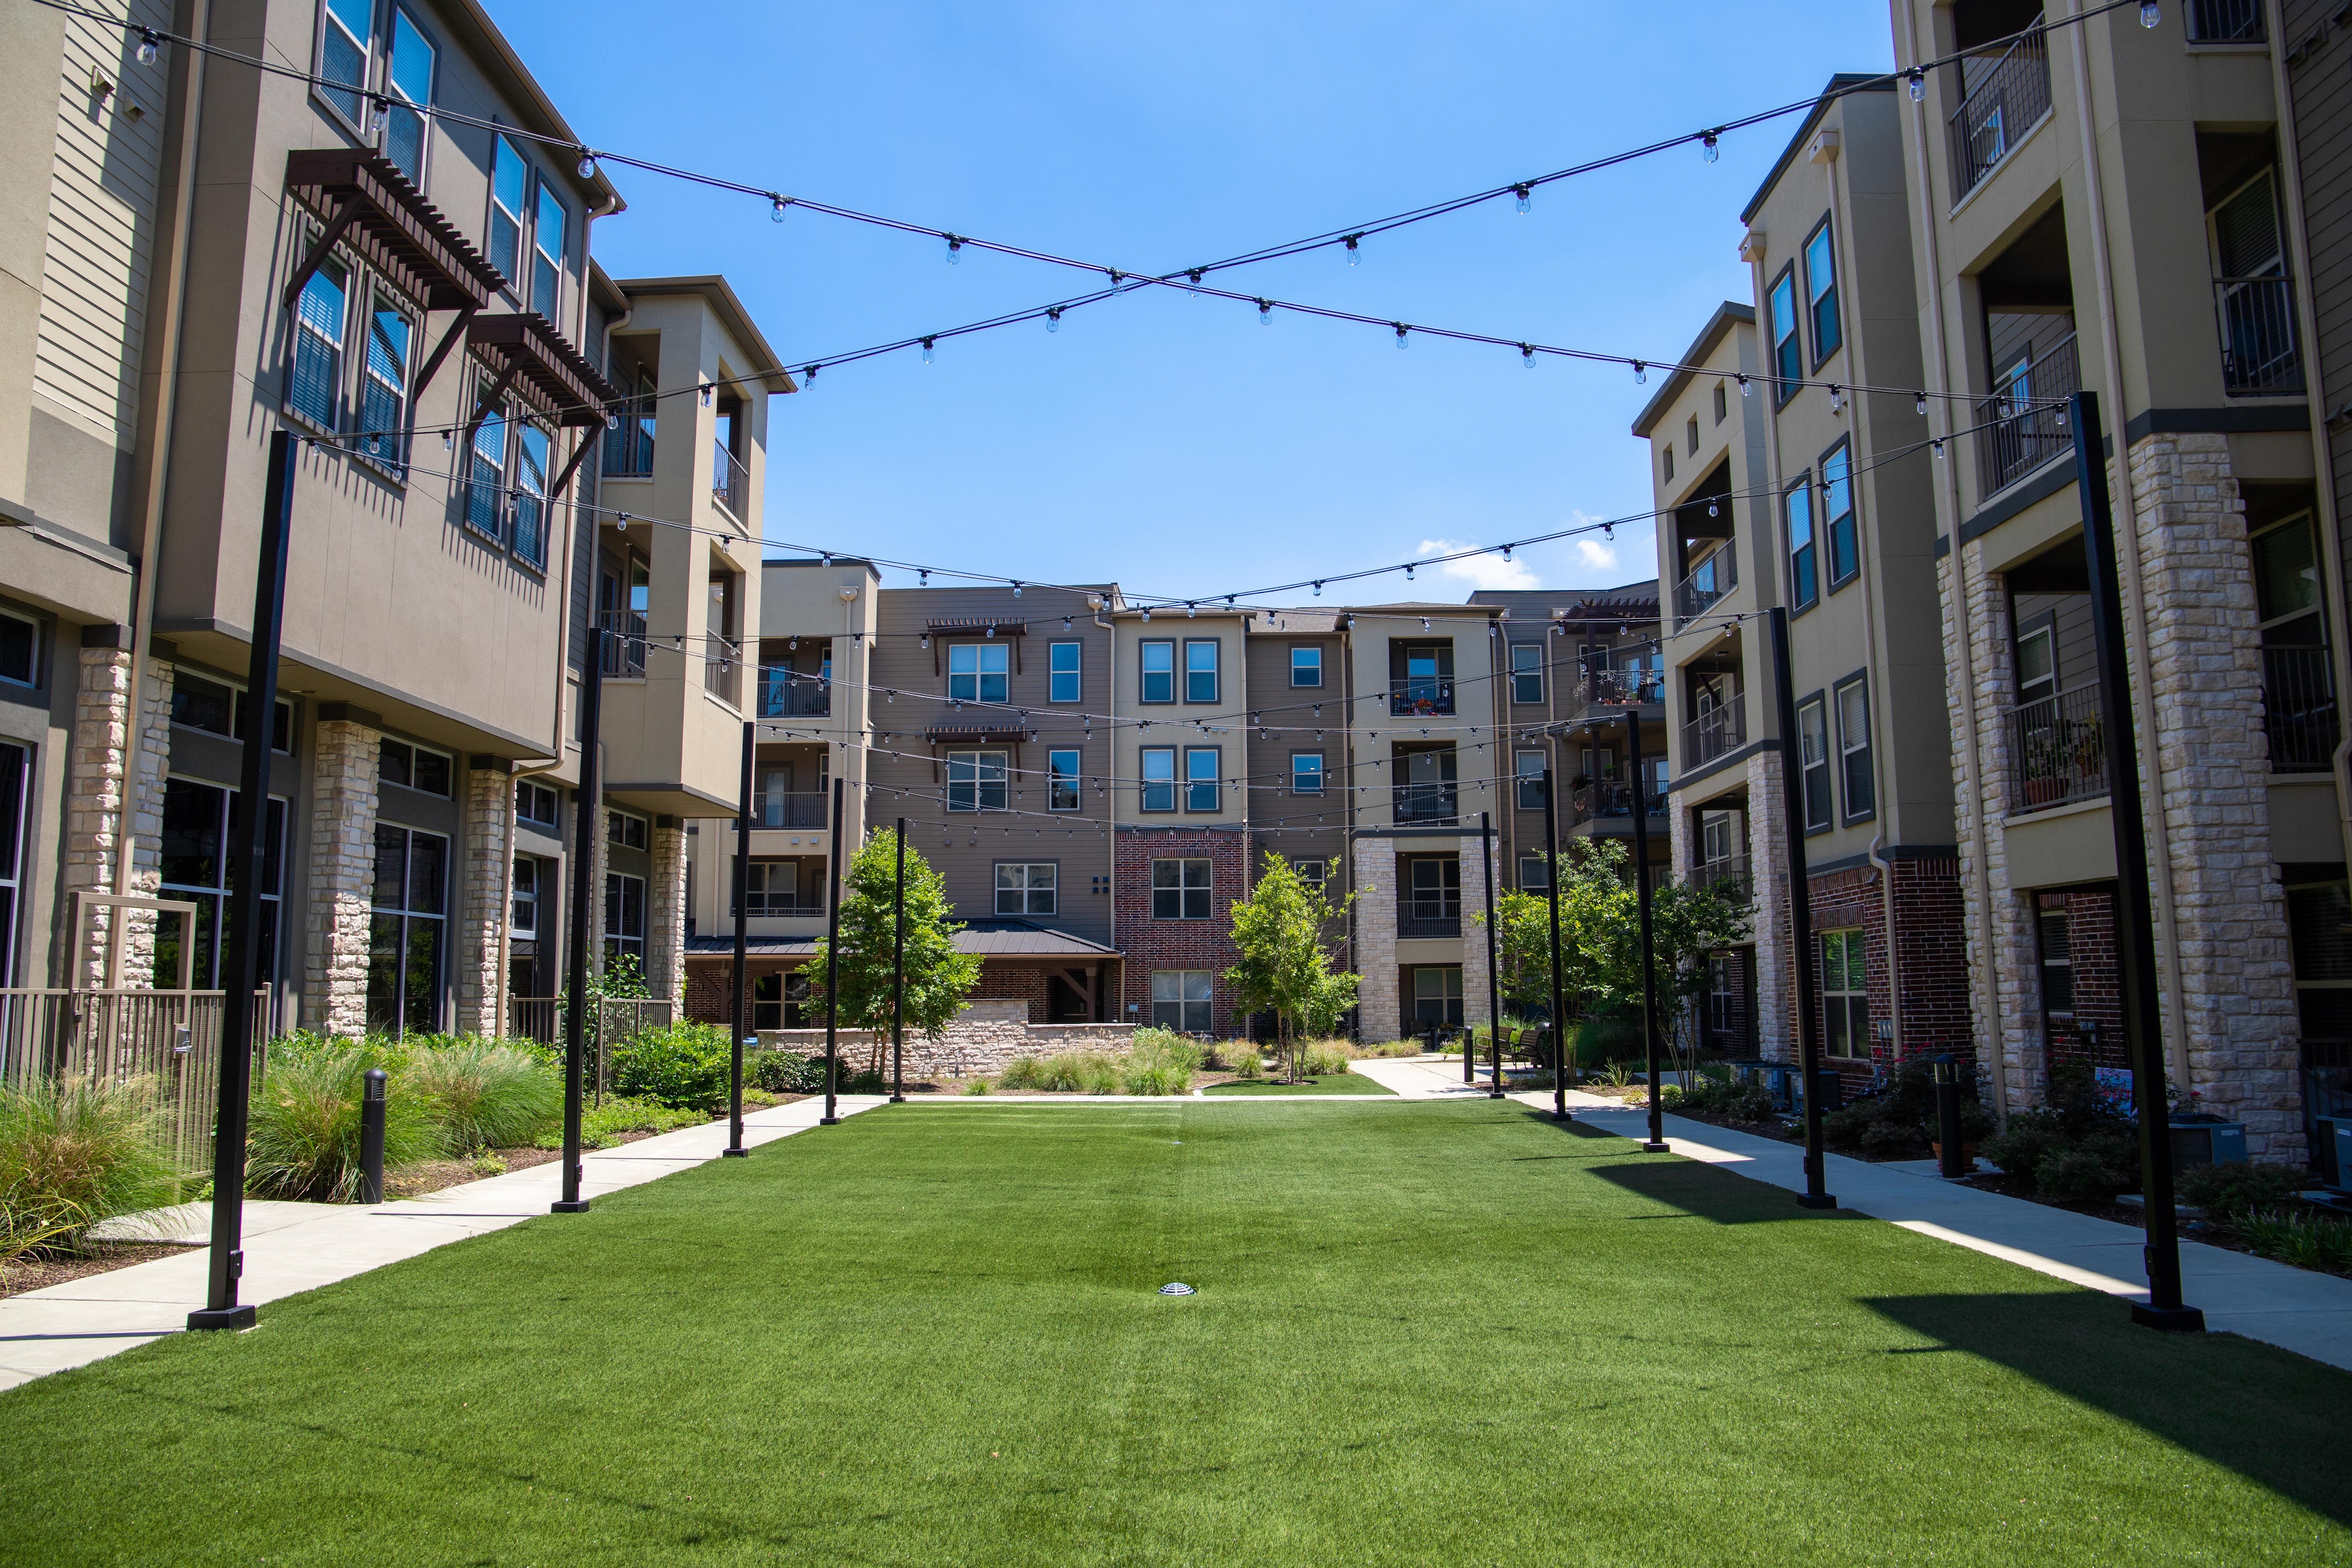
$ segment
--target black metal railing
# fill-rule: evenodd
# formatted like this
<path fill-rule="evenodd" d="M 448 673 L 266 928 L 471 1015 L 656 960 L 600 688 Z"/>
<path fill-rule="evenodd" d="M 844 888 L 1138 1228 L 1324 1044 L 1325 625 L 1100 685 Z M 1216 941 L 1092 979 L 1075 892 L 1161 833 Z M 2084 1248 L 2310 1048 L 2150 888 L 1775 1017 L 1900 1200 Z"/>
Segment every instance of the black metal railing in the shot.
<path fill-rule="evenodd" d="M 1751 860 L 1749 855 L 1742 853 L 1699 863 L 1694 867 L 1690 879 L 1696 886 L 1707 887 L 1721 884 L 1736 884 L 1744 887 L 1749 883 L 1751 873 Z"/>
<path fill-rule="evenodd" d="M 2018 706 L 2010 712 L 2011 810 L 2026 813 L 2108 795 L 2110 789 L 2106 751 L 2096 688 L 2087 686 Z"/>
<path fill-rule="evenodd" d="M 827 795 L 823 792 L 785 792 L 779 791 L 754 795 L 753 825 L 757 828 L 821 828 L 827 826 Z"/>
<path fill-rule="evenodd" d="M 1706 764 L 1730 752 L 1745 743 L 1744 693 L 1734 690 L 1726 701 L 1685 723 L 1683 765 L 1685 769 Z"/>
<path fill-rule="evenodd" d="M 1605 780 L 1574 790 L 1570 800 L 1571 824 L 1578 825 L 1597 820 L 1631 820 L 1638 793 L 1632 783 L 1620 780 Z M 1664 815 L 1664 797 L 1654 792 L 1647 800 L 1647 812 L 1653 818 Z"/>
<path fill-rule="evenodd" d="M 2072 452 L 2072 433 L 2067 426 L 2063 402 L 2081 388 L 2077 337 L 2071 333 L 2035 356 L 2024 370 L 2011 374 L 2008 385 L 1975 405 L 1981 500 L 2044 464 Z"/>
<path fill-rule="evenodd" d="M 2231 395 L 2304 393 L 2305 377 L 2300 356 L 2292 279 L 2284 275 L 2256 278 L 2215 279 L 2214 285 L 2221 342 L 2225 392 Z"/>
<path fill-rule="evenodd" d="M 762 718 L 829 717 L 831 681 L 819 675 L 776 666 L 761 666 L 758 715 Z"/>
<path fill-rule="evenodd" d="M 1391 685 L 1391 711 L 1392 715 L 1433 714 L 1450 715 L 1455 711 L 1454 682 L 1450 678 L 1437 679 L 1418 679 L 1392 681 Z"/>
<path fill-rule="evenodd" d="M 2187 35 L 2190 42 L 2259 42 L 2264 38 L 2263 8 L 2259 0 L 2189 0 L 2187 8 Z"/>
<path fill-rule="evenodd" d="M 2329 648 L 2325 646 L 2264 647 L 2264 725 L 2269 745 L 2272 773 L 2330 772 L 2338 738 L 2338 722 Z"/>
<path fill-rule="evenodd" d="M 1462 933 L 1462 911 L 1458 900 L 1407 899 L 1399 903 L 1397 935 L 1401 938 L 1458 938 Z"/>
<path fill-rule="evenodd" d="M 1989 66 L 1973 59 L 1962 62 L 1964 79 L 1974 78 L 1964 99 L 1948 121 L 1954 204 L 1968 195 L 2053 107 L 2046 40 L 2036 17 L 2035 27 Z"/>
<path fill-rule="evenodd" d="M 1663 700 L 1663 671 L 1653 668 L 1610 668 L 1587 670 L 1588 700 L 1593 706 L 1627 707 L 1655 703 Z"/>
<path fill-rule="evenodd" d="M 766 893 L 754 891 L 746 896 L 751 919 L 803 918 L 822 916 L 827 914 L 827 907 L 823 899 L 800 897 L 791 892 Z"/>
<path fill-rule="evenodd" d="M 740 520 L 749 490 L 748 468 L 731 452 L 724 440 L 714 438 L 712 497 Z"/>
<path fill-rule="evenodd" d="M 599 625 L 607 635 L 604 640 L 603 675 L 614 678 L 641 678 L 645 675 L 647 625 L 645 616 L 632 611 L 607 612 L 599 614 Z"/>
<path fill-rule="evenodd" d="M 1407 784 L 1393 786 L 1393 810 L 1395 822 L 1401 825 L 1450 823 L 1458 817 L 1457 785 L 1452 783 L 1438 784 Z"/>
<path fill-rule="evenodd" d="M 740 673 L 743 667 L 740 644 L 712 633 L 707 639 L 704 661 L 706 689 L 731 705 L 740 705 Z"/>
<path fill-rule="evenodd" d="M 656 427 L 655 410 L 650 402 L 630 399 L 614 407 L 620 422 L 605 431 L 600 468 L 604 477 L 628 479 L 650 477 L 653 471 Z"/>
<path fill-rule="evenodd" d="M 1685 621 L 1701 616 L 1738 586 L 1737 553 L 1728 540 L 1718 545 L 1693 567 L 1675 589 L 1675 603 L 1676 615 Z"/>

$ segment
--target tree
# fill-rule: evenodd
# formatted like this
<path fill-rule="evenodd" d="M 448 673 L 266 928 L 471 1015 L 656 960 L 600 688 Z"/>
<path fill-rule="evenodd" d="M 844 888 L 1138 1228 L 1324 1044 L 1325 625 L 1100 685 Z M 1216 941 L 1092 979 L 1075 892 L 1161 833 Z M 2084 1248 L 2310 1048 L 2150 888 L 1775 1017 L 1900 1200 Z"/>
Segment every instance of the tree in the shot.
<path fill-rule="evenodd" d="M 838 1020 L 842 1026 L 869 1030 L 874 1043 L 870 1068 L 879 1072 L 893 1014 L 896 861 L 898 837 L 894 830 L 877 830 L 869 836 L 849 863 L 840 909 Z M 952 937 L 962 926 L 950 918 L 944 879 L 909 845 L 906 854 L 904 1019 L 908 1028 L 935 1040 L 957 1015 L 980 978 L 982 959 L 958 951 Z M 805 967 L 812 1002 L 821 1005 L 835 984 L 834 952 L 824 938 Z"/>
<path fill-rule="evenodd" d="M 1232 941 L 1242 957 L 1225 974 L 1244 1009 L 1252 1011 L 1269 1009 L 1276 1015 L 1278 1040 L 1296 1077 L 1297 1046 L 1303 1028 L 1330 1029 L 1353 1001 L 1356 976 L 1333 973 L 1324 941 L 1325 931 L 1344 912 L 1349 900 L 1334 907 L 1322 886 L 1305 882 L 1287 861 L 1270 850 L 1251 896 L 1232 905 Z"/>

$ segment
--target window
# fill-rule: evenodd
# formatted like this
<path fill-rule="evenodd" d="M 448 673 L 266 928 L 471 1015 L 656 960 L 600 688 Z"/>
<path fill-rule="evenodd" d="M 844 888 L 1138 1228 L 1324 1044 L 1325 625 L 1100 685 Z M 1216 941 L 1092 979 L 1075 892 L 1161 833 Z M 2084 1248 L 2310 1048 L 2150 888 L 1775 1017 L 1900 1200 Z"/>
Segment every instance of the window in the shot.
<path fill-rule="evenodd" d="M 1171 640 L 1143 641 L 1139 646 L 1139 701 L 1146 703 L 1170 703 L 1175 700 L 1174 670 L 1174 644 Z"/>
<path fill-rule="evenodd" d="M 1727 388 L 1719 382 L 1713 387 L 1713 420 L 1715 424 L 1720 425 L 1727 416 Z"/>
<path fill-rule="evenodd" d="M 519 858 L 513 863 L 511 934 L 517 937 L 534 938 L 538 933 L 541 862 L 535 858 Z"/>
<path fill-rule="evenodd" d="M 1672 445 L 1668 444 L 1660 447 L 1664 480 L 1671 481 L 1675 476 L 1675 456 Z"/>
<path fill-rule="evenodd" d="M 319 72 L 329 83 L 346 84 L 352 89 L 365 89 L 373 40 L 373 0 L 325 0 L 320 30 Z M 320 94 L 355 127 L 363 125 L 362 90 L 346 90 L 341 86 L 321 86 Z"/>
<path fill-rule="evenodd" d="M 1082 643 L 1076 641 L 1055 641 L 1049 645 L 1049 686 L 1048 701 L 1055 703 L 1075 703 L 1082 700 Z"/>
<path fill-rule="evenodd" d="M 192 985 L 198 989 L 224 989 L 226 970 L 225 931 L 232 835 L 238 831 L 240 791 L 174 777 L 166 781 L 161 837 L 161 898 L 191 900 L 198 906 L 193 933 L 183 929 L 184 915 L 158 915 L 155 931 L 153 984 L 162 989 L 177 987 L 183 941 L 192 944 Z M 258 978 L 265 985 L 276 980 L 286 807 L 283 799 L 269 799 L 260 883 L 262 900 Z M 0 843 L 0 866 L 10 860 L 10 844 Z"/>
<path fill-rule="evenodd" d="M 1512 701 L 1520 704 L 1540 704 L 1544 700 L 1543 685 L 1545 647 L 1537 642 L 1519 642 L 1509 645 Z"/>
<path fill-rule="evenodd" d="M 2069 1025 L 2074 1021 L 2074 1001 L 2071 957 L 2071 912 L 2064 894 L 2040 894 L 2037 915 L 2042 1010 L 2046 1024 L 2062 1020 Z"/>
<path fill-rule="evenodd" d="M 1150 864 L 1154 919 L 1207 921 L 1212 918 L 1213 892 L 1213 862 L 1206 858 L 1157 859 Z"/>
<path fill-rule="evenodd" d="M 435 48 L 403 8 L 394 7 L 392 49 L 385 75 L 391 105 L 384 121 L 383 152 L 421 192 L 425 184 L 429 121 L 425 111 L 432 103 L 436 59 Z"/>
<path fill-rule="evenodd" d="M 20 900 L 23 814 L 30 751 L 25 746 L 0 742 L 0 988 L 14 984 L 13 955 L 16 952 L 16 917 Z M 177 985 L 176 973 L 169 983 Z"/>
<path fill-rule="evenodd" d="M 194 674 L 184 668 L 175 673 L 171 716 L 173 725 L 194 729 L 241 742 L 250 733 L 249 699 L 245 691 Z M 292 705 L 283 699 L 276 701 L 271 742 L 272 752 L 292 754 Z"/>
<path fill-rule="evenodd" d="M 288 408 L 319 429 L 333 432 L 340 428 L 339 416 L 348 312 L 349 269 L 332 255 L 324 258 L 305 282 L 296 308 L 287 398 Z"/>
<path fill-rule="evenodd" d="M 1186 639 L 1184 644 L 1185 664 L 1185 702 L 1190 703 L 1213 703 L 1219 700 L 1219 642 L 1214 639 Z"/>
<path fill-rule="evenodd" d="M 516 557 L 534 567 L 544 567 L 548 531 L 546 526 L 548 471 L 551 441 L 547 430 L 535 424 L 525 422 L 517 425 L 516 497 L 511 547 Z"/>
<path fill-rule="evenodd" d="M 1849 821 L 1871 816 L 1874 811 L 1874 774 L 1872 763 L 1869 706 L 1866 679 L 1859 677 L 1835 689 L 1837 724 L 1845 816 Z"/>
<path fill-rule="evenodd" d="M 1696 416 L 1693 415 L 1686 420 L 1685 447 L 1687 454 L 1694 457 L 1698 454 L 1700 440 L 1698 421 Z"/>
<path fill-rule="evenodd" d="M 1176 808 L 1175 749 L 1171 747 L 1145 747 L 1140 751 L 1140 810 L 1147 812 L 1173 812 Z"/>
<path fill-rule="evenodd" d="M 1325 753 L 1319 751 L 1294 752 L 1291 758 L 1291 786 L 1295 795 L 1322 795 L 1325 792 Z"/>
<path fill-rule="evenodd" d="M 2019 637 L 2017 647 L 2017 690 L 2021 706 L 2055 696 L 2059 689 L 2054 650 L 2054 626 L 2045 625 Z"/>
<path fill-rule="evenodd" d="M 439 1028 L 450 840 L 438 835 L 379 822 L 374 829 L 375 853 L 367 985 L 367 1021 L 370 1031 L 401 1035 L 410 1031 L 430 1032 Z"/>
<path fill-rule="evenodd" d="M 1057 912 L 1057 863 L 998 863 L 995 867 L 995 913 L 1000 916 L 1040 915 L 1052 916 Z"/>
<path fill-rule="evenodd" d="M 1829 828 L 1832 820 L 1825 706 L 1818 696 L 1798 707 L 1798 721 L 1806 828 L 1808 832 Z"/>
<path fill-rule="evenodd" d="M 646 952 L 646 879 L 630 875 L 608 872 L 605 880 L 605 953 L 608 959 L 625 955 L 635 959 L 642 964 Z"/>
<path fill-rule="evenodd" d="M 1220 792 L 1221 748 L 1213 746 L 1184 748 L 1185 811 L 1189 813 L 1214 813 L 1221 809 Z"/>
<path fill-rule="evenodd" d="M 1518 750 L 1515 754 L 1517 805 L 1523 810 L 1541 810 L 1545 804 L 1544 789 L 1547 757 L 1544 750 Z"/>
<path fill-rule="evenodd" d="M 1843 442 L 1822 460 L 1821 473 L 1824 512 L 1828 534 L 1830 585 L 1833 588 L 1853 578 L 1858 569 L 1856 522 L 1853 502 L 1850 448 Z"/>
<path fill-rule="evenodd" d="M 1549 890 L 1549 868 L 1545 857 L 1539 853 L 1518 856 L 1518 887 L 1524 891 L 1543 892 Z"/>
<path fill-rule="evenodd" d="M 1080 809 L 1082 794 L 1081 754 L 1078 750 L 1055 750 L 1049 752 L 1048 788 L 1048 809 L 1054 811 L 1076 811 Z"/>
<path fill-rule="evenodd" d="M 567 211 L 550 183 L 543 178 L 540 181 L 533 234 L 532 278 L 529 307 L 552 322 L 562 321 L 560 293 L 566 250 Z"/>
<path fill-rule="evenodd" d="M 645 816 L 621 809 L 607 807 L 606 812 L 606 838 L 609 846 L 644 851 L 649 847 L 649 822 Z"/>
<path fill-rule="evenodd" d="M 1769 296 L 1773 340 L 1773 369 L 1776 378 L 1776 399 L 1783 404 L 1800 389 L 1796 384 L 1802 375 L 1801 353 L 1792 271 L 1785 269 L 1771 286 Z"/>
<path fill-rule="evenodd" d="M 404 464 L 407 447 L 407 401 L 413 325 L 407 313 L 386 295 L 379 292 L 369 319 L 361 384 L 359 426 L 361 453 L 396 469 Z"/>
<path fill-rule="evenodd" d="M 1801 480 L 1785 493 L 1784 505 L 1790 559 L 1791 599 L 1793 607 L 1801 609 L 1812 605 L 1818 595 L 1810 481 Z"/>
<path fill-rule="evenodd" d="M 1442 1026 L 1457 1027 L 1464 1023 L 1462 971 L 1458 965 L 1439 966 L 1424 965 L 1412 969 L 1413 1017 L 1415 1025 L 1437 1024 Z"/>
<path fill-rule="evenodd" d="M 39 625 L 31 618 L 0 610 L 0 680 L 29 687 L 37 686 L 39 675 Z"/>
<path fill-rule="evenodd" d="M 519 783 L 517 788 L 517 814 L 519 818 L 554 830 L 559 826 L 559 800 L 556 791 L 551 787 L 525 780 Z"/>
<path fill-rule="evenodd" d="M 1001 751 L 954 751 L 948 753 L 947 782 L 947 810 L 953 812 L 1000 811 L 1007 809 L 1007 753 Z"/>
<path fill-rule="evenodd" d="M 1810 316 L 1814 345 L 1814 363 L 1817 367 L 1837 350 L 1842 341 L 1832 236 L 1829 219 L 1825 217 L 1807 240 L 1803 254 Z"/>
<path fill-rule="evenodd" d="M 386 737 L 380 742 L 380 782 L 400 785 L 446 798 L 453 796 L 453 759 L 448 755 Z"/>
<path fill-rule="evenodd" d="M 1295 688 L 1320 688 L 1323 684 L 1323 649 L 1318 647 L 1293 647 L 1290 650 L 1290 685 Z"/>
<path fill-rule="evenodd" d="M 494 408 L 484 416 L 476 430 L 469 457 L 470 482 L 467 491 L 465 519 L 468 527 L 499 543 L 504 543 L 504 507 L 508 457 L 508 422 L 501 410 Z"/>
<path fill-rule="evenodd" d="M 1332 863 L 1328 858 L 1306 858 L 1292 860 L 1293 870 L 1303 885 L 1319 893 L 1326 890 L 1329 879 Z"/>
<path fill-rule="evenodd" d="M 1213 1032 L 1213 972 L 1206 970 L 1162 971 L 1151 973 L 1152 1026 L 1186 1034 L 1207 1034 Z"/>
<path fill-rule="evenodd" d="M 530 166 L 515 142 L 502 133 L 494 139 L 491 188 L 492 207 L 488 226 L 488 259 L 520 291 L 519 274 L 520 237 L 527 202 Z"/>
<path fill-rule="evenodd" d="M 1002 643 L 952 645 L 949 650 L 949 696 L 951 700 L 1002 704 L 1009 701 L 1009 648 Z"/>
<path fill-rule="evenodd" d="M 799 898 L 800 862 L 785 858 L 752 860 L 747 868 L 746 900 L 749 918 L 777 917 L 816 911 L 820 902 L 813 896 L 805 907 Z"/>
<path fill-rule="evenodd" d="M 1822 931 L 1821 938 L 1826 1055 L 1837 1058 L 1868 1058 L 1870 1026 L 1866 975 L 1866 937 L 1862 929 Z"/>

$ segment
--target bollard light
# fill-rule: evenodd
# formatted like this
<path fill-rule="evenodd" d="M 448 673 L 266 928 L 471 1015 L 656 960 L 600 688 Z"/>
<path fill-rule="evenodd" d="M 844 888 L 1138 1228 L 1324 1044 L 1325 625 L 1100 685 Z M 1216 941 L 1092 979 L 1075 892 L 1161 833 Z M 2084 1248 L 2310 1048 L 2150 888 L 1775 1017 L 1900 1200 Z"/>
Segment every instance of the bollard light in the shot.
<path fill-rule="evenodd" d="M 364 1072 L 362 1113 L 360 1202 L 367 1205 L 383 1202 L 383 1169 L 388 1078 L 383 1068 L 371 1068 Z"/>

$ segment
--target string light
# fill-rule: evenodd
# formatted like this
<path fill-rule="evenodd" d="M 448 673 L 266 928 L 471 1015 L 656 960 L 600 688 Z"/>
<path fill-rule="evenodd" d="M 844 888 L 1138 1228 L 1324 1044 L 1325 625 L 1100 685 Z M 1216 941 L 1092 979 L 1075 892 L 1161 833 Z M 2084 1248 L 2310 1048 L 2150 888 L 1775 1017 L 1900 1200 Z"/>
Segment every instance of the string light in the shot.
<path fill-rule="evenodd" d="M 934 339 L 929 335 L 921 338 L 922 362 L 926 366 L 934 363 Z"/>
<path fill-rule="evenodd" d="M 1393 323 L 1396 345 L 1399 350 L 1407 348 L 1409 329 L 1402 322 Z"/>
<path fill-rule="evenodd" d="M 1344 241 L 1348 265 L 1352 268 L 1359 265 L 1360 258 L 1360 242 L 1363 237 L 1360 233 L 1347 236 Z"/>
<path fill-rule="evenodd" d="M 1535 351 L 1531 345 L 1524 342 L 1517 344 L 1522 359 L 1523 367 L 1529 370 L 1535 369 Z"/>
<path fill-rule="evenodd" d="M 945 258 L 950 265 L 960 265 L 961 249 L 964 242 L 961 237 L 950 233 L 943 236 L 946 241 L 947 247 Z"/>
<path fill-rule="evenodd" d="M 151 27 L 143 27 L 140 29 L 141 37 L 135 50 L 135 57 L 140 65 L 153 66 L 159 58 L 161 39 L 157 32 Z"/>
<path fill-rule="evenodd" d="M 2142 0 L 2138 12 L 2139 19 L 2144 28 L 2153 29 L 2159 26 L 2161 19 L 2161 11 L 2157 0 Z"/>
<path fill-rule="evenodd" d="M 579 177 L 583 181 L 595 179 L 597 172 L 596 155 L 583 146 L 579 150 L 580 155 L 576 168 Z"/>
<path fill-rule="evenodd" d="M 1515 195 L 1517 211 L 1523 216 L 1531 211 L 1531 186 L 1526 183 L 1514 184 L 1511 188 Z"/>
<path fill-rule="evenodd" d="M 1271 326 L 1273 307 L 1271 301 L 1261 297 L 1255 300 L 1261 326 Z"/>
<path fill-rule="evenodd" d="M 772 222 L 780 224 L 785 221 L 786 210 L 792 200 L 781 195 L 771 194 L 771 217 Z"/>
<path fill-rule="evenodd" d="M 1637 384 L 1646 384 L 1646 363 L 1638 359 L 1632 362 Z"/>
<path fill-rule="evenodd" d="M 1904 74 L 1910 99 L 1916 102 L 1923 100 L 1925 94 L 1925 71 L 1915 66 Z"/>
<path fill-rule="evenodd" d="M 1053 307 L 1046 311 L 1046 329 L 1049 333 L 1058 333 L 1062 314 L 1061 307 Z"/>
<path fill-rule="evenodd" d="M 1927 414 L 1927 397 L 1925 392 L 1919 392 L 1915 398 L 1915 413 L 1923 416 Z"/>
<path fill-rule="evenodd" d="M 1710 164 L 1717 163 L 1719 158 L 1719 141 L 1717 133 L 1712 130 L 1702 134 L 1702 153 L 1704 162 Z"/>

